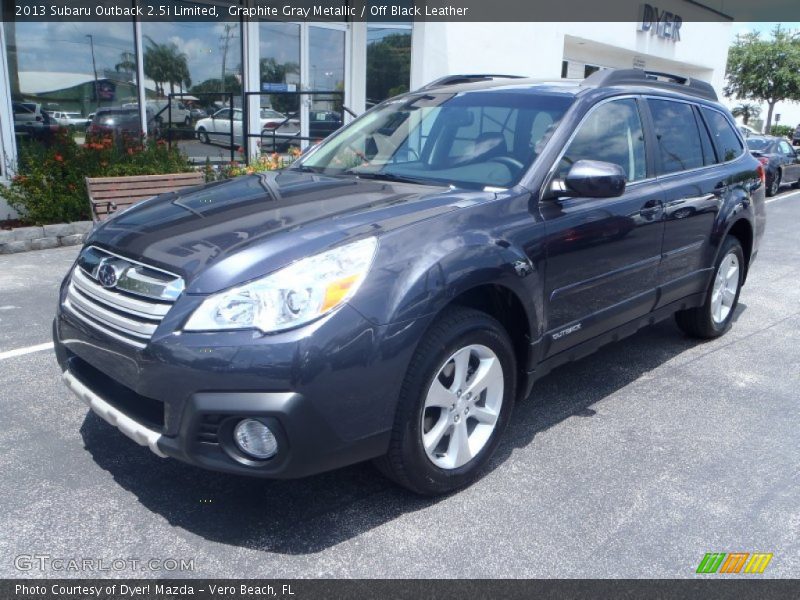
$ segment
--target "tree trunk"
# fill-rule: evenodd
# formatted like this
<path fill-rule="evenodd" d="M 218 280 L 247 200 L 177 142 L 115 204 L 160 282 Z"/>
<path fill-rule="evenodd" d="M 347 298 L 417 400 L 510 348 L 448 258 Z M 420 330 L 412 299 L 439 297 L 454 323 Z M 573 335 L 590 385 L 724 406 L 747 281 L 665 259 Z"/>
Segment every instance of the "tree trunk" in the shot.
<path fill-rule="evenodd" d="M 771 134 L 771 130 L 773 114 L 775 106 L 777 103 L 777 101 L 768 101 L 768 110 L 764 133 L 764 134 L 769 135 Z"/>

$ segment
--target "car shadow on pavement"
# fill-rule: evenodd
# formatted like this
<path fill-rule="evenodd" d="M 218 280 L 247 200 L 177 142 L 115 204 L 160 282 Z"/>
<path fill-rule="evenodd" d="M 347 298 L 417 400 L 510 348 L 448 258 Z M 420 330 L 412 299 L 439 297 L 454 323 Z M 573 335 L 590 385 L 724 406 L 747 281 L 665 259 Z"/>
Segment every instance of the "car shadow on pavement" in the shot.
<path fill-rule="evenodd" d="M 396 486 L 384 478 L 369 464 L 362 464 L 299 480 L 265 480 L 210 472 L 169 459 L 161 459 L 133 443 L 90 412 L 80 430 L 84 443 L 97 465 L 111 474 L 118 485 L 134 495 L 144 507 L 166 519 L 170 524 L 214 542 L 280 554 L 304 554 L 318 552 L 369 531 L 408 513 L 427 508 L 443 500 L 419 497 Z M 596 413 L 590 407 L 666 362 L 701 343 L 686 336 L 669 320 L 645 329 L 582 360 L 561 367 L 535 384 L 531 396 L 517 405 L 512 423 L 491 464 L 492 469 L 500 469 L 516 448 L 528 446 L 537 434 L 573 416 L 591 417 Z M 746 306 L 740 304 L 736 318 Z"/>

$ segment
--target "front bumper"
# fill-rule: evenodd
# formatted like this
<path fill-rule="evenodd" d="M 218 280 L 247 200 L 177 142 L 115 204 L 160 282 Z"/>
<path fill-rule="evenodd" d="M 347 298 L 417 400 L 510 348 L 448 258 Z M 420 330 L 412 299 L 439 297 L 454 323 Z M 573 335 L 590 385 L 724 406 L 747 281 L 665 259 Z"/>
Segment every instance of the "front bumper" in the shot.
<path fill-rule="evenodd" d="M 230 332 L 198 334 L 157 333 L 144 350 L 130 347 L 75 318 L 61 307 L 53 324 L 56 353 L 66 385 L 99 416 L 159 456 L 171 457 L 205 468 L 232 473 L 275 478 L 301 477 L 381 456 L 387 450 L 398 392 L 422 325 L 415 323 L 378 327 L 369 323 L 355 310 L 346 305 L 329 317 L 304 329 L 271 336 L 256 335 L 252 332 Z M 279 454 L 267 461 L 251 461 L 237 452 L 230 439 L 230 423 L 244 417 L 256 417 L 268 424 L 278 438 Z"/>

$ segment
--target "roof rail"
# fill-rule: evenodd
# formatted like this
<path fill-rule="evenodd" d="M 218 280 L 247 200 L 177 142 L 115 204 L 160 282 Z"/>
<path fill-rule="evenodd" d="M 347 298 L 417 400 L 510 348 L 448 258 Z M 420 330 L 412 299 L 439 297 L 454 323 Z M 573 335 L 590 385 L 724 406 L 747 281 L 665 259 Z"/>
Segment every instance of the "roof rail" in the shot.
<path fill-rule="evenodd" d="M 423 86 L 418 90 L 426 90 L 451 85 L 480 82 L 485 81 L 491 81 L 497 79 L 520 79 L 524 76 L 515 75 L 493 74 L 457 74 L 441 77 Z"/>
<path fill-rule="evenodd" d="M 603 69 L 593 73 L 582 82 L 581 86 L 594 87 L 624 85 L 637 85 L 667 89 L 704 98 L 710 100 L 717 101 L 718 97 L 715 90 L 709 83 L 689 77 L 660 72 L 637 69 Z"/>

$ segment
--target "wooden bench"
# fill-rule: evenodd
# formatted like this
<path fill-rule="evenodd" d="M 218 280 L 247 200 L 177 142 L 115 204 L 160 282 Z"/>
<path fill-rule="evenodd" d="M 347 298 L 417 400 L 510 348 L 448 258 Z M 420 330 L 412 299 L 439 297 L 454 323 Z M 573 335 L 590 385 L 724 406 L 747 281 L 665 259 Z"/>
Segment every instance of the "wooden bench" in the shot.
<path fill-rule="evenodd" d="M 97 222 L 105 220 L 118 209 L 126 208 L 141 201 L 159 194 L 174 191 L 204 183 L 204 175 L 198 171 L 193 172 L 156 175 L 152 175 L 86 178 L 86 182 L 93 220 Z"/>

